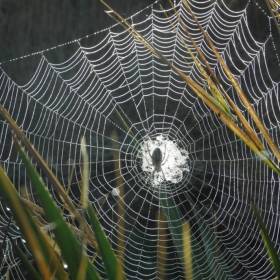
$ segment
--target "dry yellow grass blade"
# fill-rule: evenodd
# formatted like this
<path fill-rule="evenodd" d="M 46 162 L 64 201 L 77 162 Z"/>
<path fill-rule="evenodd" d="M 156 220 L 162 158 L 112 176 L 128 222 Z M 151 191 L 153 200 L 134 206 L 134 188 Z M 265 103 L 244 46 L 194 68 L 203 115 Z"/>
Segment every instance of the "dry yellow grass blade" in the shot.
<path fill-rule="evenodd" d="M 278 18 L 279 21 L 280 19 L 280 15 L 272 0 L 268 0 L 269 3 L 274 12 Z M 278 5 L 279 6 L 280 6 L 280 2 L 278 0 L 274 0 Z"/>
<path fill-rule="evenodd" d="M 79 224 L 79 229 L 83 232 L 84 232 L 87 226 L 85 220 L 85 214 L 87 207 L 88 209 L 89 201 L 88 197 L 89 189 L 89 159 L 86 147 L 86 141 L 84 136 L 82 136 L 81 141 L 81 145 L 82 163 L 83 161 L 82 168 L 82 180 L 81 197 L 81 201 L 82 213 L 83 219 L 80 219 Z M 86 255 L 87 247 L 87 238 L 85 235 L 82 239 L 82 249 L 84 253 L 83 257 L 81 259 L 78 272 L 77 279 L 84 279 L 87 265 Z"/>
<path fill-rule="evenodd" d="M 164 12 L 166 17 L 169 19 L 170 25 L 172 25 L 173 29 L 176 33 L 179 38 L 184 45 L 188 52 L 190 54 L 196 65 L 207 81 L 210 90 L 216 98 L 217 98 L 224 108 L 226 112 L 230 113 L 230 109 L 224 98 L 210 77 L 199 62 L 183 38 L 176 29 L 166 13 Z M 170 4 L 172 7 L 178 19 L 192 43 L 196 50 L 200 58 L 207 68 L 212 77 L 214 78 L 217 84 L 217 80 L 215 75 L 207 61 L 204 55 L 193 39 L 190 33 L 178 14 L 178 13 L 173 4 L 171 0 L 169 0 Z M 236 122 L 237 122 L 233 115 L 232 117 L 231 115 L 232 120 Z M 165 10 L 161 7 L 163 11 Z"/>
<path fill-rule="evenodd" d="M 59 256 L 61 256 L 61 251 L 57 244 L 55 240 L 50 237 L 44 230 L 44 229 L 41 228 L 41 231 L 42 233 L 45 237 L 47 241 L 51 247 L 52 248 L 53 248 L 58 255 Z"/>
<path fill-rule="evenodd" d="M 25 208 L 21 202 L 22 202 L 14 186 L 8 177 L 1 165 L 0 166 L 0 176 L 2 196 L 9 202 L 9 204 L 15 206 L 10 210 L 12 210 L 13 216 L 17 221 L 18 225 L 22 229 L 22 233 L 25 237 L 29 248 L 33 255 L 36 260 L 37 266 L 43 279 L 51 279 L 51 270 L 59 265 L 59 260 L 49 245 L 47 241 L 41 233 L 40 228 L 34 221 L 31 216 Z M 64 271 L 61 266 L 57 274 L 61 276 L 66 274 Z"/>
<path fill-rule="evenodd" d="M 70 176 L 66 192 L 67 195 L 69 195 L 70 188 L 72 183 L 73 175 L 74 175 L 75 165 L 73 164 L 71 169 Z M 62 213 L 64 213 L 64 210 L 67 208 L 65 204 L 63 204 L 63 206 L 61 210 Z"/>
<path fill-rule="evenodd" d="M 9 125 L 9 128 L 12 133 L 12 135 L 16 135 L 16 136 L 21 143 L 22 145 L 34 159 L 38 164 L 42 171 L 48 175 L 48 178 L 55 188 L 62 201 L 66 204 L 70 212 L 75 216 L 76 210 L 75 206 L 66 194 L 63 188 L 59 182 L 41 156 L 33 146 L 15 122 L 11 117 L 5 108 L 0 104 L 0 112 Z"/>
<path fill-rule="evenodd" d="M 43 209 L 39 206 L 23 198 L 21 198 L 22 202 L 26 205 L 33 215 L 32 211 L 33 211 L 37 214 L 39 214 L 43 216 L 45 216 L 45 213 Z M 74 235 L 82 239 L 83 238 L 85 238 L 86 234 L 80 230 L 76 227 L 70 224 L 68 224 L 69 228 L 70 228 Z M 87 243 L 92 246 L 94 246 L 94 245 L 88 237 L 87 239 Z M 40 226 L 41 228 L 41 225 Z"/>
<path fill-rule="evenodd" d="M 246 131 L 250 138 L 255 144 L 258 147 L 259 151 L 266 151 L 266 150 L 262 143 L 256 134 L 253 129 L 249 124 L 243 115 L 232 100 L 224 90 L 223 91 L 223 92 L 226 97 L 228 102 L 235 112 L 238 118 L 238 119 L 242 125 L 244 130 Z"/>
<path fill-rule="evenodd" d="M 246 127 L 247 128 L 246 133 L 231 120 L 224 108 L 218 100 L 208 93 L 198 84 L 189 77 L 182 72 L 177 68 L 161 54 L 158 50 L 153 47 L 147 39 L 143 36 L 129 23 L 116 12 L 108 5 L 101 0 L 104 5 L 122 21 L 120 21 L 108 13 L 108 14 L 126 29 L 134 38 L 140 42 L 145 46 L 154 54 L 164 62 L 186 82 L 187 84 L 205 103 L 228 127 L 230 129 L 271 168 L 278 174 L 280 174 L 280 170 L 278 166 L 269 159 L 268 153 L 265 149 L 253 130 L 249 125 L 238 109 L 234 104 L 233 101 L 231 103 L 236 111 L 240 121 L 244 123 L 243 128 Z M 227 70 L 227 72 L 230 76 L 234 87 L 237 87 L 243 96 L 243 97 L 248 104 L 247 108 L 248 108 L 249 113 L 253 114 L 252 118 L 256 121 L 261 122 L 246 98 L 242 91 L 237 84 L 231 73 L 221 58 L 215 48 L 215 54 L 216 52 L 221 62 Z M 262 128 L 261 133 L 264 129 L 268 140 L 270 139 L 269 146 L 272 142 L 274 145 L 274 151 L 277 148 L 268 134 L 262 124 Z M 199 25 L 202 30 L 201 32 L 205 33 L 201 26 Z M 189 6 L 188 6 L 190 10 L 194 17 L 195 17 L 191 10 Z M 229 98 L 227 94 L 225 96 Z M 207 36 L 208 41 L 210 40 Z M 214 47 L 211 41 L 212 46 Z M 184 0 L 185 4 L 186 0 Z"/>
<path fill-rule="evenodd" d="M 28 152 L 33 158 L 41 169 L 42 171 L 51 183 L 60 197 L 63 202 L 67 207 L 67 208 L 73 216 L 79 220 L 83 219 L 82 215 L 79 213 L 71 200 L 61 185 L 41 156 L 33 146 L 28 139 L 15 122 L 4 107 L 0 103 L 0 113 L 9 125 L 9 129 L 14 137 L 14 134 Z M 85 231 L 87 232 L 88 236 L 96 250 L 99 252 L 99 248 L 94 235 L 87 225 Z"/>
<path fill-rule="evenodd" d="M 162 60 L 173 69 L 176 73 L 180 75 L 186 83 L 195 87 L 199 88 L 202 94 L 222 110 L 224 109 L 220 103 L 205 91 L 196 83 L 190 78 L 184 74 L 180 71 L 167 60 L 159 51 L 155 49 L 147 39 L 143 36 L 130 24 L 120 15 L 107 4 L 102 0 L 100 1 L 112 12 L 117 16 L 120 20 L 117 19 L 107 12 L 107 14 L 115 20 L 121 25 L 137 40 L 141 43 L 147 48 L 155 55 Z"/>
<path fill-rule="evenodd" d="M 212 103 L 206 98 L 195 88 L 193 88 L 193 90 L 208 106 L 213 112 L 217 114 L 220 118 L 228 127 L 230 129 L 251 149 L 254 152 L 273 170 L 279 175 L 280 175 L 280 170 L 278 166 L 269 159 L 266 153 L 259 150 L 259 149 L 247 134 L 242 131 L 235 123 L 231 122 L 227 115 L 219 108 Z"/>
<path fill-rule="evenodd" d="M 185 275 L 187 280 L 192 280 L 193 278 L 193 273 L 192 258 L 191 239 L 191 233 L 190 226 L 189 222 L 185 222 L 183 226 L 183 241 L 184 255 L 185 271 Z"/>
<path fill-rule="evenodd" d="M 192 57 L 200 71 L 207 80 L 208 84 L 209 84 L 210 90 L 217 98 L 222 104 L 225 108 L 226 111 L 230 112 L 229 108 L 224 100 L 223 95 L 226 98 L 229 104 L 232 108 L 236 114 L 244 129 L 250 136 L 250 137 L 259 149 L 260 151 L 264 151 L 265 149 L 263 145 L 243 115 L 232 100 L 224 90 L 219 80 L 211 68 L 206 58 L 199 48 L 196 43 L 193 39 L 188 29 L 179 16 L 177 11 L 174 6 L 171 0 L 169 0 L 170 3 L 181 24 L 196 50 L 201 60 L 211 75 L 215 82 L 214 83 L 191 51 L 181 36 L 177 33 L 180 37 L 181 40 Z M 221 91 L 216 87 L 215 83 L 218 85 Z M 235 117 L 234 120 L 237 124 Z M 231 113 L 232 118 L 233 117 Z"/>
<path fill-rule="evenodd" d="M 85 278 L 86 274 L 86 271 L 88 263 L 86 255 L 84 254 L 81 259 L 81 261 L 79 265 L 79 267 L 78 274 L 76 279 L 79 280 L 83 280 L 87 278 Z"/>
<path fill-rule="evenodd" d="M 140 42 L 153 53 L 156 55 L 157 55 L 157 51 L 155 49 L 140 33 L 130 24 L 119 14 L 114 10 L 106 3 L 102 0 L 101 0 L 101 4 L 102 3 L 112 12 L 117 16 L 120 20 L 119 20 L 111 15 L 111 13 L 108 13 L 106 10 L 105 12 L 112 18 L 116 21 L 122 26 L 136 39 Z"/>
<path fill-rule="evenodd" d="M 212 42 L 207 34 L 202 27 L 198 21 L 191 8 L 187 2 L 187 0 L 184 0 L 184 4 L 199 28 L 209 46 L 212 50 L 229 79 L 235 90 L 239 96 L 256 125 L 264 137 L 267 143 L 279 161 L 280 161 L 280 152 L 278 148 L 268 133 L 259 117 L 257 115 L 244 93 L 233 76 L 231 72 L 221 57 L 219 53 Z M 249 132 L 247 133 L 251 136 Z M 254 137 L 253 134 L 252 137 Z"/>
<path fill-rule="evenodd" d="M 208 107 L 212 109 L 213 112 L 219 116 L 219 117 L 234 133 L 248 146 L 258 155 L 260 156 L 262 160 L 268 164 L 277 174 L 280 174 L 280 169 L 265 155 L 268 155 L 257 147 L 254 141 L 246 134 L 233 122 L 231 120 L 224 111 L 219 102 L 211 96 L 202 88 L 177 68 L 171 64 L 168 60 L 159 53 L 159 57 L 164 61 L 179 75 L 184 79 L 189 86 L 205 103 Z"/>
<path fill-rule="evenodd" d="M 267 157 L 267 153 L 259 149 L 249 136 L 233 122 L 231 120 L 220 107 L 220 104 L 214 99 L 209 98 L 209 94 L 205 94 L 205 92 L 198 84 L 193 81 L 178 69 L 174 66 L 167 60 L 163 56 L 162 60 L 166 62 L 169 66 L 185 80 L 193 91 L 197 94 L 214 113 L 217 114 L 224 123 L 250 148 L 269 166 L 278 174 L 280 175 L 280 170 L 278 166 L 274 163 Z"/>
<path fill-rule="evenodd" d="M 28 200 L 24 198 L 21 197 L 22 202 L 27 206 L 30 211 L 31 209 L 31 214 L 33 214 L 32 211 L 33 211 L 37 214 L 39 214 L 45 216 L 45 212 L 44 212 L 43 208 L 39 207 L 38 205 L 34 204 Z"/>

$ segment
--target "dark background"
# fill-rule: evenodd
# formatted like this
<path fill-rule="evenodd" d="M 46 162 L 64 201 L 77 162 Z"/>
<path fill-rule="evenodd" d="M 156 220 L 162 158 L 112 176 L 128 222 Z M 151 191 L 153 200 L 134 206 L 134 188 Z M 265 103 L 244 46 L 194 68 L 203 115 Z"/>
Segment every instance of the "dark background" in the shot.
<path fill-rule="evenodd" d="M 103 11 L 108 9 L 98 0 L 66 0 L 58 1 L 54 0 L 30 1 L 5 0 L 0 2 L 0 62 L 2 62 L 47 49 L 85 36 L 96 32 L 117 23 L 112 19 Z M 3 69 L 7 72 L 12 79 L 19 83 L 24 83 L 28 81 L 33 73 L 39 61 L 35 59 L 28 59 L 28 66 L 26 66 L 26 60 L 21 60 L 14 63 L 10 63 L 2 65 Z M 140 1 L 126 0 L 117 1 L 110 0 L 106 2 L 124 17 L 127 17 L 141 10 L 155 1 L 149 0 Z M 71 54 L 70 48 L 62 49 L 54 55 L 62 62 Z M 168 0 L 161 0 L 162 5 L 167 5 Z"/>
<path fill-rule="evenodd" d="M 0 5 L 0 62 L 2 63 L 9 60 L 40 51 L 74 40 L 96 32 L 115 24 L 115 21 L 105 14 L 106 7 L 99 0 L 63 0 L 59 1 L 53 0 L 43 0 L 39 1 L 33 0 L 24 0 L 20 1 L 14 0 L 1 0 Z M 2 68 L 6 71 L 12 79 L 19 83 L 24 83 L 28 81 L 33 73 L 37 61 L 28 60 L 28 67 L 25 59 L 15 62 L 2 64 Z M 126 0 L 106 0 L 107 3 L 124 17 L 128 17 L 150 5 L 155 2 L 152 0 L 144 0 L 140 1 Z M 249 20 L 252 24 L 252 30 L 260 39 L 267 35 L 268 30 L 262 25 L 262 18 L 258 17 L 260 8 L 269 14 L 266 6 L 263 1 L 257 0 L 258 5 L 250 5 L 249 10 Z M 229 0 L 225 1 L 230 8 L 238 10 L 243 9 L 248 1 L 234 1 Z M 60 61 L 64 61 L 69 55 L 66 49 L 61 48 L 61 51 L 56 55 Z M 170 7 L 168 0 L 160 0 L 159 4 L 166 8 Z"/>

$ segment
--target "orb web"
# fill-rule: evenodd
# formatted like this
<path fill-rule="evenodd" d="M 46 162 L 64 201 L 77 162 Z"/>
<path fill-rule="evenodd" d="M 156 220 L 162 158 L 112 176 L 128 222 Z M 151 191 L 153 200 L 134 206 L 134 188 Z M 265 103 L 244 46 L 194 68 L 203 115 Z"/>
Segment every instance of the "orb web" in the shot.
<path fill-rule="evenodd" d="M 172 226 L 189 223 L 193 238 L 201 240 L 203 233 L 198 215 L 204 220 L 215 235 L 216 251 L 208 256 L 201 256 L 208 264 L 201 264 L 199 258 L 193 258 L 194 272 L 194 279 L 208 279 L 209 275 L 215 275 L 216 279 L 271 279 L 274 273 L 250 208 L 248 190 L 254 198 L 279 253 L 279 178 L 250 151 L 188 87 L 174 72 L 125 31 L 115 25 L 101 32 L 15 60 L 23 60 L 27 67 L 30 60 L 34 57 L 40 61 L 32 78 L 23 85 L 19 85 L 6 74 L 2 63 L 0 78 L 0 101 L 44 158 L 66 190 L 70 183 L 69 196 L 79 209 L 82 175 L 81 137 L 85 136 L 90 164 L 90 183 L 89 198 L 99 215 L 99 219 L 110 242 L 122 261 L 128 279 L 157 279 L 163 273 L 167 279 L 181 279 L 184 273 Z M 279 148 L 279 74 L 278 37 L 271 17 L 257 1 L 231 1 L 199 1 L 191 0 L 190 4 L 197 18 L 212 40 Z M 169 61 L 207 90 L 207 83 L 195 65 L 160 8 L 155 4 L 128 19 Z M 37 204 L 36 195 L 27 177 L 23 164 L 14 150 L 7 123 L 0 119 L 0 161 L 23 198 Z M 10 220 L 10 212 L 1 198 L 0 237 L 2 241 L 1 278 L 9 268 L 12 279 L 26 279 L 19 259 L 12 249 L 9 239 L 4 239 L 6 231 L 25 251 L 27 256 L 32 260 L 27 246 L 15 222 Z M 263 139 L 232 87 L 229 80 L 181 1 L 177 1 L 178 12 L 224 87 L 259 137 Z M 151 188 L 151 155 L 155 147 L 159 147 L 167 162 L 161 166 L 163 173 L 157 172 Z M 158 213 L 164 209 L 166 214 L 171 209 L 180 210 L 181 216 L 171 224 L 160 220 Z M 190 42 L 172 9 L 166 9 L 171 21 L 180 34 L 191 47 Z M 73 51 L 66 61 L 57 61 L 55 54 L 70 46 Z M 157 192 L 163 189 L 172 199 L 172 204 L 161 204 Z M 51 233 L 51 229 L 44 217 L 37 212 L 36 219 L 46 232 Z M 101 259 L 97 256 L 94 265 L 104 279 L 106 278 Z M 163 260 L 158 253 L 164 249 L 166 256 L 164 268 L 157 266 Z M 96 255 L 95 249 L 89 246 L 87 251 L 90 258 Z M 259 21 L 265 32 L 256 32 L 255 27 Z M 50 183 L 46 182 L 53 197 L 57 197 Z M 193 255 L 200 255 L 199 247 L 193 247 Z M 123 205 L 123 216 L 118 213 L 119 205 Z M 174 163 L 173 159 L 177 156 L 184 160 Z M 70 224 L 72 218 L 65 213 L 65 218 Z M 74 175 L 70 182 L 70 175 L 73 167 Z M 188 204 L 189 198 L 193 201 L 193 207 Z M 270 153 L 271 158 L 276 162 L 274 155 Z M 125 120 L 126 127 L 119 116 Z M 112 136 L 113 130 L 118 137 Z M 64 206 L 57 200 L 59 207 Z M 177 174 L 175 166 L 179 164 Z"/>

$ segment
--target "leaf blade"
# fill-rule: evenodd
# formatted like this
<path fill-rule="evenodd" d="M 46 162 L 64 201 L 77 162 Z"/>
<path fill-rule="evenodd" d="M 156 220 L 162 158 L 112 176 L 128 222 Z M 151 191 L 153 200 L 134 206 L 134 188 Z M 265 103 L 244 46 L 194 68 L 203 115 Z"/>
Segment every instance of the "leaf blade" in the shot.
<path fill-rule="evenodd" d="M 20 259 L 24 266 L 27 270 L 32 278 L 32 279 L 37 280 L 41 280 L 41 278 L 37 272 L 34 268 L 33 265 L 31 265 L 29 261 L 26 257 L 25 255 L 20 248 L 13 240 L 9 235 L 9 238 L 11 242 L 13 247 L 17 253 Z"/>
<path fill-rule="evenodd" d="M 263 219 L 260 213 L 252 199 L 251 198 L 250 204 L 256 219 L 258 223 L 260 232 L 264 243 L 271 261 L 273 265 L 277 278 L 278 279 L 280 279 L 280 258 L 276 250 L 272 240 L 266 227 L 263 221 Z"/>
<path fill-rule="evenodd" d="M 121 280 L 121 279 L 125 280 L 127 278 L 126 277 L 122 269 L 122 267 L 119 261 L 116 257 L 110 244 L 100 224 L 96 214 L 91 204 L 89 204 L 87 210 L 91 223 L 92 229 L 94 230 L 97 242 L 98 242 L 100 251 L 106 272 L 109 280 Z"/>
<path fill-rule="evenodd" d="M 42 276 L 45 280 L 52 276 L 51 269 L 55 270 L 57 275 L 61 277 L 67 276 L 59 261 L 55 254 L 51 251 L 49 245 L 43 236 L 39 228 L 33 219 L 30 213 L 28 212 L 20 198 L 19 195 L 11 182 L 2 167 L 0 165 L 0 190 L 1 194 L 5 201 L 9 206 L 14 218 L 22 233 L 35 259 Z"/>
<path fill-rule="evenodd" d="M 58 245 L 61 251 L 63 257 L 68 266 L 69 272 L 71 276 L 72 276 L 75 280 L 79 272 L 79 267 L 81 259 L 83 256 L 82 246 L 77 241 L 77 240 L 72 232 L 54 202 L 46 188 L 41 178 L 31 163 L 27 156 L 15 139 L 15 145 L 17 148 L 23 162 L 26 168 L 27 173 L 37 194 L 49 222 L 53 224 L 53 230 Z M 88 279 L 100 279 L 100 277 L 91 263 L 87 257 L 87 275 Z"/>

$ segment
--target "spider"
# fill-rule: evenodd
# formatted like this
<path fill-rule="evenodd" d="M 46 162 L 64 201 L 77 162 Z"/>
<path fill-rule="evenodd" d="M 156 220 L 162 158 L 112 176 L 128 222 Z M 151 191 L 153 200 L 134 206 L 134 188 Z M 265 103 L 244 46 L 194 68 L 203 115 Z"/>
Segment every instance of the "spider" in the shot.
<path fill-rule="evenodd" d="M 162 172 L 164 180 L 166 181 L 164 173 L 162 169 L 162 167 L 166 162 L 168 157 L 164 158 L 166 155 L 166 145 L 165 147 L 165 153 L 164 157 L 163 157 L 161 149 L 157 147 L 153 151 L 151 155 L 150 151 L 148 146 L 147 149 L 152 162 L 150 164 L 147 158 L 147 162 L 154 167 L 153 171 L 151 173 L 150 178 L 151 184 L 152 184 L 154 177 L 154 173 Z"/>

